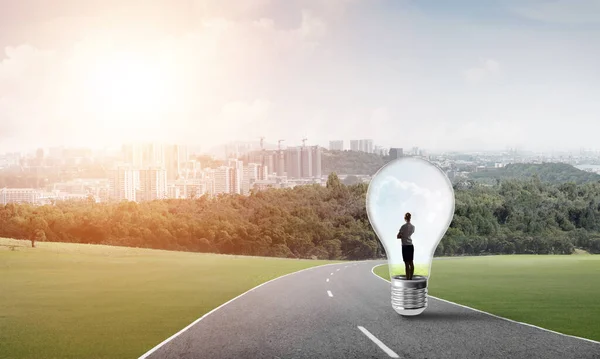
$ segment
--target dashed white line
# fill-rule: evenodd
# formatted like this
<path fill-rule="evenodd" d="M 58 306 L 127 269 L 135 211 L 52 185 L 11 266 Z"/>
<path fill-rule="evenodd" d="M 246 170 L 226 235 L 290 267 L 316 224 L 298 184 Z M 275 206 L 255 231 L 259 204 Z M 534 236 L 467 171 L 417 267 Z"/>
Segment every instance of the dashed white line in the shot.
<path fill-rule="evenodd" d="M 340 269 L 339 268 L 335 271 L 339 271 Z"/>
<path fill-rule="evenodd" d="M 397 354 L 372 334 L 366 329 L 362 326 L 358 326 L 359 330 L 360 330 L 370 339 L 376 344 L 390 357 L 395 358 L 399 358 L 398 354 Z"/>
<path fill-rule="evenodd" d="M 330 272 L 330 275 L 334 275 L 333 271 L 331 274 Z"/>
<path fill-rule="evenodd" d="M 331 291 L 329 290 L 328 289 L 327 293 L 329 297 L 333 297 L 333 295 Z"/>
<path fill-rule="evenodd" d="M 327 277 L 326 282 L 329 282 L 329 278 L 328 279 Z"/>

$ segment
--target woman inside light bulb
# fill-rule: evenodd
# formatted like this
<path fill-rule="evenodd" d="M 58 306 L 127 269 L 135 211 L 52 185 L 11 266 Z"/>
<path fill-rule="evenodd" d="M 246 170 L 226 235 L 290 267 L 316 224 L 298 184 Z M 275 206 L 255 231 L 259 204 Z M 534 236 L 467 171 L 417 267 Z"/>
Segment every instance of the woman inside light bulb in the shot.
<path fill-rule="evenodd" d="M 414 265 L 413 261 L 414 255 L 414 248 L 411 237 L 415 230 L 415 226 L 410 223 L 411 219 L 411 215 L 408 211 L 404 217 L 406 223 L 402 225 L 397 235 L 397 239 L 401 239 L 403 260 L 405 264 L 405 271 L 407 280 L 411 280 L 413 278 L 414 270 Z"/>

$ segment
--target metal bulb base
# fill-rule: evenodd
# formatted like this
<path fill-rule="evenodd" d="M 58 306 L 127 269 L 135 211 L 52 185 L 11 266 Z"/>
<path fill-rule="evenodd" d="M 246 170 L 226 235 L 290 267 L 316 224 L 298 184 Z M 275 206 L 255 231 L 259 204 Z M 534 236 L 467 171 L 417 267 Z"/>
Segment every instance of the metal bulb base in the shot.
<path fill-rule="evenodd" d="M 414 276 L 410 281 L 403 275 L 392 276 L 391 285 L 391 302 L 392 306 L 397 313 L 404 316 L 413 316 L 421 314 L 427 308 L 427 278 L 422 276 Z"/>

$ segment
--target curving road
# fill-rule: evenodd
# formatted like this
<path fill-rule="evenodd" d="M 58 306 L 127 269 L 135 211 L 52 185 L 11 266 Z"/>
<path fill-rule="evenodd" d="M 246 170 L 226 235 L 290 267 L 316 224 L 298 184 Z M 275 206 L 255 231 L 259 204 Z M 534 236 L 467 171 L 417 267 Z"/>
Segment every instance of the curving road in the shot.
<path fill-rule="evenodd" d="M 142 358 L 160 359 L 179 358 L 450 358 L 600 358 L 600 343 L 566 336 L 494 317 L 490 315 L 430 297 L 428 310 L 416 317 L 408 318 L 397 315 L 391 307 L 389 283 L 375 276 L 370 270 L 375 266 L 386 261 L 367 261 L 316 267 L 277 279 L 245 294 L 206 316 L 170 340 L 145 354 Z"/>

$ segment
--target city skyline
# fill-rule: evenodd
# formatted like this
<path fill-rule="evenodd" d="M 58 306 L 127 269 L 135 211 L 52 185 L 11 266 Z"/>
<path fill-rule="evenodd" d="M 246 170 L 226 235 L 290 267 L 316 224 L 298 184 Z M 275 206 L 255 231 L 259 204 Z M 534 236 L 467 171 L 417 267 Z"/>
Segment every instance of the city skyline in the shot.
<path fill-rule="evenodd" d="M 325 2 L 312 0 L 227 2 L 212 0 L 191 0 L 183 6 L 163 0 L 144 6 L 142 2 L 90 1 L 83 6 L 64 0 L 49 3 L 36 0 L 23 0 L 4 7 L 0 19 L 0 152 L 52 146 L 110 146 L 129 141 L 163 141 L 212 147 L 233 138 L 247 141 L 262 136 L 273 139 L 298 137 L 298 132 L 306 135 L 314 144 L 327 147 L 331 132 L 342 138 L 370 138 L 384 147 L 421 147 L 433 150 L 485 150 L 518 147 L 536 150 L 565 149 L 594 146 L 600 105 L 595 99 L 600 95 L 600 74 L 596 71 L 600 50 L 591 45 L 600 34 L 600 10 L 594 1 L 577 0 L 573 7 L 560 0 L 492 1 L 483 5 L 472 0 L 458 0 L 454 5 L 382 0 L 334 0 Z"/>

